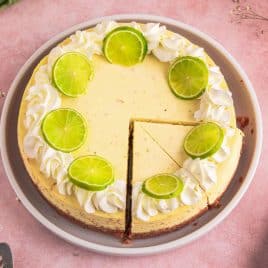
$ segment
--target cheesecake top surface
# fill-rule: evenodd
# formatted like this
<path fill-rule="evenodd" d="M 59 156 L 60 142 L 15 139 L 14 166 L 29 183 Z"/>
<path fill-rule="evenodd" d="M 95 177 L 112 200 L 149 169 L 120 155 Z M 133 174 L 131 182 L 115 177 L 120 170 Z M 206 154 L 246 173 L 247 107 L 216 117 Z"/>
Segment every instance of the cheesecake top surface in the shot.
<path fill-rule="evenodd" d="M 130 124 L 136 124 L 134 135 L 135 140 L 135 130 L 144 132 L 139 137 L 147 137 L 146 144 L 141 139 L 137 148 L 139 155 L 145 155 L 144 146 L 151 144 L 153 150 L 160 150 L 162 155 L 161 163 L 165 163 L 165 167 L 170 167 L 194 188 L 200 185 L 208 190 L 217 180 L 216 168 L 218 164 L 223 162 L 231 153 L 228 139 L 234 135 L 236 126 L 234 108 L 231 93 L 218 66 L 210 59 L 203 49 L 193 44 L 181 35 L 168 31 L 165 26 L 154 23 L 142 24 L 132 23 L 124 24 L 132 27 L 141 32 L 147 41 L 148 53 L 142 62 L 129 67 L 109 63 L 103 55 L 103 40 L 108 33 L 122 25 L 116 22 L 101 22 L 94 28 L 77 32 L 53 49 L 38 65 L 25 91 L 20 112 L 20 119 L 25 127 L 18 129 L 21 142 L 22 151 L 28 158 L 36 159 L 36 164 L 31 167 L 38 169 L 47 177 L 51 177 L 56 180 L 58 191 L 63 194 L 75 195 L 81 206 L 89 213 L 100 210 L 106 213 L 113 213 L 125 209 L 126 184 L 128 167 L 129 131 Z M 68 107 L 78 111 L 86 119 L 88 127 L 88 134 L 85 142 L 77 151 L 66 153 L 55 150 L 48 145 L 39 131 L 44 117 L 47 113 L 56 109 Z M 188 56 L 200 58 L 204 61 L 208 69 L 208 85 L 203 95 L 193 100 L 184 100 L 177 97 L 171 92 L 167 79 L 170 63 L 180 56 Z M 88 86 L 86 93 L 78 98 L 71 98 L 62 94 L 56 89 L 52 79 L 52 73 L 55 62 L 63 55 L 69 52 L 79 52 L 86 56 L 92 63 L 94 75 Z M 203 160 L 197 159 L 193 160 L 182 151 L 182 146 L 178 142 L 179 149 L 173 146 L 174 136 L 167 136 L 168 129 L 173 127 L 173 134 L 177 133 L 182 140 L 187 131 L 201 121 L 216 121 L 225 131 L 224 141 L 218 152 L 208 159 Z M 67 170 L 71 162 L 78 157 L 86 154 L 93 155 L 99 155 L 109 160 L 114 168 L 115 182 L 103 190 L 97 192 L 85 190 L 73 185 L 68 178 Z M 150 175 L 136 167 L 142 165 L 143 160 L 134 160 L 133 167 L 133 180 L 134 188 L 140 190 L 140 182 Z M 191 165 L 202 167 L 204 183 L 193 178 L 187 167 L 191 160 Z M 163 138 L 169 141 L 164 147 L 171 153 L 168 157 L 156 143 Z M 177 166 L 170 157 L 175 151 L 181 158 Z M 157 167 L 157 162 L 151 161 L 149 166 L 153 169 Z M 190 199 L 184 191 L 184 197 Z"/>

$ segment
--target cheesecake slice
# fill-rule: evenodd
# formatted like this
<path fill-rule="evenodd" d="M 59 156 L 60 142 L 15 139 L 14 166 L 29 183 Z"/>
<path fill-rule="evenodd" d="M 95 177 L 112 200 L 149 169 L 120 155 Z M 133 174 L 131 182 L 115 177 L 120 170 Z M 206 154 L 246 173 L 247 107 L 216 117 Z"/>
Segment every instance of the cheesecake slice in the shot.
<path fill-rule="evenodd" d="M 194 126 L 184 126 L 168 124 L 158 125 L 160 124 L 148 124 L 143 126 L 143 127 L 155 141 L 172 159 L 176 159 L 179 165 L 183 167 L 196 177 L 202 187 L 207 193 L 209 205 L 215 204 L 225 192 L 233 177 L 239 161 L 242 148 L 243 135 L 242 131 L 237 128 L 230 128 L 225 135 L 225 139 L 221 148 L 216 154 L 209 158 L 204 160 L 196 159 L 191 159 L 185 152 L 183 148 L 183 141 L 186 135 Z M 174 146 L 177 142 L 180 146 Z M 208 179 L 213 180 L 208 182 Z"/>
<path fill-rule="evenodd" d="M 156 126 L 163 134 L 168 124 L 135 122 L 133 133 L 133 154 L 132 185 L 133 190 L 132 201 L 131 237 L 143 237 L 157 235 L 174 230 L 188 223 L 207 210 L 207 199 L 205 194 L 199 186 L 198 182 L 185 170 L 178 164 L 184 160 L 184 155 L 180 153 L 182 150 L 183 138 L 190 129 L 186 126 L 178 126 L 179 130 L 176 142 L 172 143 L 178 154 L 172 157 L 157 143 L 147 130 L 152 126 Z M 142 192 L 141 186 L 146 178 L 161 173 L 175 174 L 181 177 L 185 183 L 183 191 L 179 197 L 168 199 L 156 199 L 149 196 Z"/>

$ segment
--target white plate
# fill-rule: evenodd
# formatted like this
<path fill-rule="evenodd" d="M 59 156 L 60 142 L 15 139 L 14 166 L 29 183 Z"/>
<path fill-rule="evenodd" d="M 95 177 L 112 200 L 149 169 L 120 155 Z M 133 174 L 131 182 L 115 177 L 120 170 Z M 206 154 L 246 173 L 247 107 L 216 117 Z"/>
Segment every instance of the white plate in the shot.
<path fill-rule="evenodd" d="M 97 252 L 116 255 L 141 255 L 154 254 L 185 245 L 208 232 L 225 218 L 237 204 L 244 194 L 253 178 L 260 156 L 262 141 L 262 128 L 261 115 L 257 99 L 253 88 L 245 73 L 231 55 L 217 42 L 203 33 L 187 25 L 168 18 L 148 15 L 133 14 L 131 15 L 117 15 L 95 19 L 75 26 L 54 37 L 35 52 L 18 73 L 9 90 L 2 113 L 1 124 L 1 152 L 4 166 L 10 182 L 17 195 L 24 205 L 35 218 L 55 234 L 72 243 Z M 145 22 L 158 22 L 167 26 L 167 28 L 184 36 L 205 49 L 221 69 L 233 94 L 237 115 L 249 116 L 250 125 L 246 130 L 245 144 L 239 166 L 232 182 L 222 199 L 220 208 L 210 210 L 197 220 L 197 225 L 190 224 L 182 229 L 157 237 L 135 240 L 129 245 L 122 245 L 118 239 L 105 234 L 83 228 L 60 215 L 44 200 L 32 184 L 23 164 L 19 154 L 17 139 L 17 120 L 20 101 L 26 84 L 34 68 L 41 58 L 48 53 L 51 48 L 68 36 L 78 30 L 94 26 L 104 20 L 130 21 Z M 255 129 L 252 134 L 250 129 Z M 244 178 L 241 183 L 240 177 Z"/>

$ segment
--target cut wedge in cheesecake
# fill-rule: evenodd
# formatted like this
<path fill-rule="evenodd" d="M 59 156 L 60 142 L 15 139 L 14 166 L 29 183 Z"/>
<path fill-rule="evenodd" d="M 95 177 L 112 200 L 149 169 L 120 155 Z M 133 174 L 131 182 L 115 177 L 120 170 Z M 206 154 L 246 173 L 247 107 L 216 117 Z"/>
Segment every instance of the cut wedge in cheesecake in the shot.
<path fill-rule="evenodd" d="M 132 185 L 133 190 L 132 201 L 131 237 L 143 237 L 157 235 L 177 229 L 197 217 L 202 213 L 207 210 L 207 198 L 195 179 L 178 165 L 177 162 L 181 162 L 183 159 L 180 153 L 171 158 L 148 133 L 147 128 L 154 126 L 159 130 L 163 127 L 162 133 L 165 133 L 166 124 L 158 124 L 139 122 L 135 122 L 133 133 L 133 162 Z M 175 175 L 182 179 L 183 186 L 183 190 L 177 197 L 161 199 L 151 197 L 142 191 L 142 185 L 153 176 L 158 177 L 164 172 L 171 177 Z M 183 152 L 183 138 L 180 143 L 172 143 L 176 152 Z M 180 126 L 180 130 L 185 134 L 189 131 L 188 127 Z"/>

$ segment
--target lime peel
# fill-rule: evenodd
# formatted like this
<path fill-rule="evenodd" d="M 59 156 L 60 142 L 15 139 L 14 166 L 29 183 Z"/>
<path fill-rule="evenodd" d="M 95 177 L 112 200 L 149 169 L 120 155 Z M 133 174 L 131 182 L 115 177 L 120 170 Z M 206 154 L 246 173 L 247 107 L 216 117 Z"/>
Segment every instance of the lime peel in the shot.
<path fill-rule="evenodd" d="M 162 173 L 163 174 L 158 174 L 151 177 L 147 179 L 143 182 L 142 189 L 143 193 L 144 193 L 149 196 L 158 199 L 168 199 L 176 197 L 182 192 L 183 188 L 183 182 L 181 178 L 172 174 Z"/>
<path fill-rule="evenodd" d="M 197 57 L 187 56 L 177 58 L 170 66 L 168 73 L 168 80 L 169 86 L 172 91 L 174 95 L 182 99 L 188 99 L 188 100 L 197 98 L 201 96 L 204 92 L 208 84 L 208 76 L 209 74 L 208 69 L 204 61 Z"/>
<path fill-rule="evenodd" d="M 89 81 L 92 79 L 94 73 L 92 65 L 89 60 L 84 54 L 77 52 L 67 52 L 58 58 L 55 63 L 52 70 L 52 81 L 56 88 L 62 93 L 67 96 L 72 97 L 77 97 L 85 93 L 87 89 Z"/>
<path fill-rule="evenodd" d="M 116 28 L 107 34 L 104 39 L 103 44 L 103 52 L 106 58 L 110 63 L 119 64 L 125 66 L 130 66 L 138 63 L 143 61 L 147 53 L 147 42 L 145 38 L 141 32 L 134 28 L 129 26 L 121 26 Z"/>
<path fill-rule="evenodd" d="M 190 131 L 186 136 L 184 142 L 184 149 L 187 154 L 193 158 L 200 158 L 202 159 L 211 156 L 219 150 L 223 142 L 224 136 L 224 131 L 221 126 L 220 127 L 217 123 L 211 122 L 202 123 L 190 130 Z"/>
<path fill-rule="evenodd" d="M 70 152 L 74 151 L 78 149 L 82 146 L 85 141 L 87 134 L 87 123 L 83 116 L 74 109 L 66 108 L 60 108 L 55 110 L 50 111 L 44 118 L 41 125 L 41 131 L 45 140 L 50 146 L 56 150 L 64 152 Z"/>
<path fill-rule="evenodd" d="M 114 173 L 113 168 L 110 162 L 102 157 L 95 155 L 85 155 L 87 156 L 82 156 L 75 159 L 70 165 L 68 169 L 68 175 L 71 182 L 77 186 L 86 190 L 93 191 L 100 191 L 105 189 L 106 187 L 114 182 Z"/>

